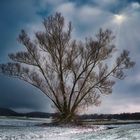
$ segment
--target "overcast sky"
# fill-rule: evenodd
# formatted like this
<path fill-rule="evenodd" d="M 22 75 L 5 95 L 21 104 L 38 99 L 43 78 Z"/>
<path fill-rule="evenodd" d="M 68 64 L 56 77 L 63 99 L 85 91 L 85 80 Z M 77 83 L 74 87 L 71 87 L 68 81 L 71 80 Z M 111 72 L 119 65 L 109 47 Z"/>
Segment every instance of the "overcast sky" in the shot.
<path fill-rule="evenodd" d="M 111 29 L 116 37 L 114 41 L 118 49 L 118 50 L 127 49 L 131 52 L 131 57 L 136 63 L 135 67 L 128 72 L 127 73 L 127 77 L 125 80 L 121 81 L 118 80 L 116 85 L 114 86 L 112 95 L 106 96 L 103 97 L 101 106 L 99 107 L 92 106 L 87 110 L 83 113 L 110 113 L 133 112 L 140 112 L 140 46 L 140 0 L 0 0 L 0 63 L 8 62 L 8 53 L 17 51 L 22 49 L 24 47 L 17 43 L 17 38 L 20 31 L 23 28 L 28 31 L 29 34 L 31 34 L 42 29 L 42 19 L 46 17 L 51 14 L 55 13 L 56 11 L 61 12 L 67 21 L 72 21 L 73 27 L 73 36 L 78 39 L 82 39 L 88 36 L 94 36 L 101 27 L 105 29 L 107 28 Z M 51 106 L 48 99 L 38 90 L 20 80 L 8 78 L 8 77 L 0 75 L 0 107 L 6 107 L 14 109 L 21 112 L 34 111 L 43 111 L 47 112 L 52 111 Z"/>

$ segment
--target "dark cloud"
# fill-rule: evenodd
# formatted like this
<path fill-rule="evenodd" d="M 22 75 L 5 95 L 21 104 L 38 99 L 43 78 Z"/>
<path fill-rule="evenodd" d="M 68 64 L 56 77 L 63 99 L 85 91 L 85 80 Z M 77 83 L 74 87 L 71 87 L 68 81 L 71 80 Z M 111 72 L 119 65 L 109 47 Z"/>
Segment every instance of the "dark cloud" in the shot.
<path fill-rule="evenodd" d="M 48 104 L 48 98 L 40 91 L 34 87 L 28 84 L 17 79 L 13 79 L 9 77 L 3 76 L 1 76 L 0 79 L 0 107 L 4 107 L 16 109 L 17 108 L 24 108 L 25 111 L 25 107 L 28 110 L 41 110 L 45 111 L 50 110 L 50 106 Z"/>
<path fill-rule="evenodd" d="M 0 3 L 0 39 L 0 56 L 4 53 L 9 49 L 13 50 L 12 49 L 17 45 L 17 39 L 16 41 L 19 31 L 27 24 L 25 23 L 36 22 L 37 18 L 36 11 L 37 9 L 34 2 L 31 0 L 25 0 L 21 2 L 22 1 L 16 0 L 9 1 L 5 0 L 1 0 Z"/>

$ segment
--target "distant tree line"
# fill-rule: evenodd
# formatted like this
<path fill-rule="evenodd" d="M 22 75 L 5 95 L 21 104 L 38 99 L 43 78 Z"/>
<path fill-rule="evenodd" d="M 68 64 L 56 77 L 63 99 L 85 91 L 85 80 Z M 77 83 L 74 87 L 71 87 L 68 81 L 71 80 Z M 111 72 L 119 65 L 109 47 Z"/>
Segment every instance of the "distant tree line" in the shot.
<path fill-rule="evenodd" d="M 140 113 L 123 113 L 119 114 L 88 114 L 90 115 L 87 114 L 79 116 L 80 119 L 105 119 L 109 120 L 113 119 L 126 120 L 140 120 Z"/>

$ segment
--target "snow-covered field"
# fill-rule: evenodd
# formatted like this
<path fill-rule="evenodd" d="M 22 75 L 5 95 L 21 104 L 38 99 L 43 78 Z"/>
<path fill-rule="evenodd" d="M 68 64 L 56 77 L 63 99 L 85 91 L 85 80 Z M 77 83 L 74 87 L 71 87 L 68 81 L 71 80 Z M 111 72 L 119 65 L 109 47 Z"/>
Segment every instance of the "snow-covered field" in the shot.
<path fill-rule="evenodd" d="M 107 129 L 108 126 L 97 126 L 85 128 L 79 127 L 41 127 L 35 126 L 33 125 L 39 124 L 46 121 L 47 120 L 41 119 L 43 120 L 29 120 L 9 119 L 0 119 L 0 140 L 140 140 L 140 124 L 119 125 L 114 125 L 110 126 L 115 128 L 111 129 Z"/>

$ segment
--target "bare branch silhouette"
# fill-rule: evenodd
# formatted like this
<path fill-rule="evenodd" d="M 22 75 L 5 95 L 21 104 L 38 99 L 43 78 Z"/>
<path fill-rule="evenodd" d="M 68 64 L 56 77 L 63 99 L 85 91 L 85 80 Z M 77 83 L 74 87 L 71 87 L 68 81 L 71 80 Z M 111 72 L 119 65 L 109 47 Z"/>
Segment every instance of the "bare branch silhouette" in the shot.
<path fill-rule="evenodd" d="M 112 93 L 112 88 L 115 83 L 115 78 L 123 80 L 125 77 L 124 73 L 126 69 L 133 67 L 135 63 L 130 59 L 129 55 L 129 51 L 125 50 L 118 56 L 112 65 L 109 62 L 114 59 L 113 55 L 116 51 L 116 48 L 113 42 L 114 37 L 109 29 L 105 30 L 100 29 L 98 33 L 95 38 L 86 38 L 85 41 L 79 41 L 71 39 L 72 26 L 70 21 L 67 27 L 64 18 L 60 13 L 57 13 L 53 16 L 49 16 L 48 18 L 44 19 L 43 24 L 45 28 L 44 33 L 43 31 L 35 33 L 35 40 L 31 40 L 27 33 L 23 29 L 19 36 L 18 41 L 25 46 L 26 50 L 25 52 L 20 52 L 13 54 L 9 54 L 9 57 L 13 62 L 5 64 L 0 64 L 0 73 L 17 78 L 18 78 L 27 82 L 39 89 L 51 100 L 59 113 L 58 120 L 62 122 L 71 122 L 76 114 L 80 108 L 91 105 L 98 105 L 101 103 L 100 98 L 103 94 L 109 95 L 108 94 Z"/>

